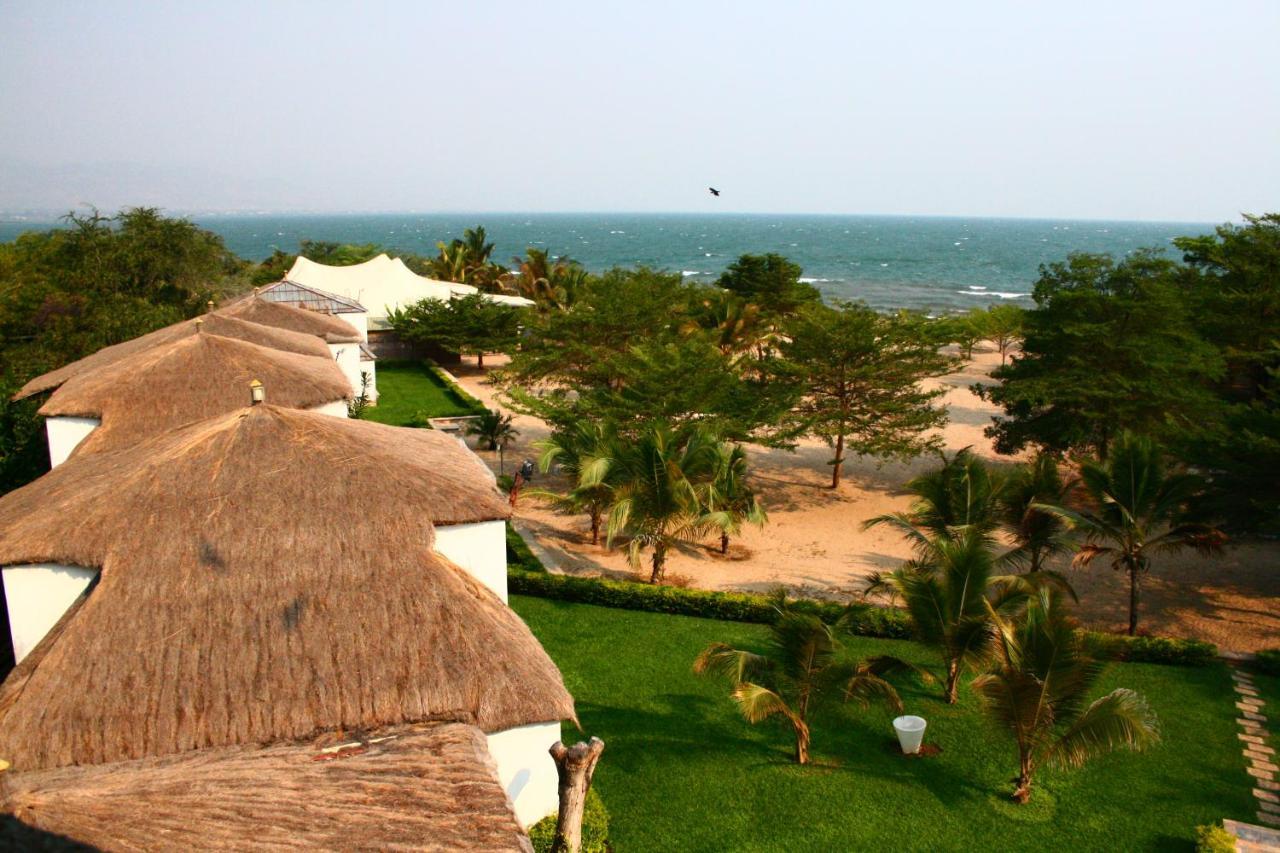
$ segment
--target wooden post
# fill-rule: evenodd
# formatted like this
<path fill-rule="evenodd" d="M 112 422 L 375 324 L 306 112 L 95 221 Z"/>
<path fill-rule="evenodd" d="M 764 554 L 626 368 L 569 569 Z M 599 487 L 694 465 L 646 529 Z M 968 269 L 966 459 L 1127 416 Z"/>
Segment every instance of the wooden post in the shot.
<path fill-rule="evenodd" d="M 593 736 L 589 742 L 580 742 L 571 747 L 566 747 L 559 740 L 548 750 L 556 765 L 559 779 L 559 805 L 555 839 L 551 849 L 553 853 L 580 853 L 583 816 L 586 796 L 590 787 L 595 767 L 604 748 L 604 742 Z"/>

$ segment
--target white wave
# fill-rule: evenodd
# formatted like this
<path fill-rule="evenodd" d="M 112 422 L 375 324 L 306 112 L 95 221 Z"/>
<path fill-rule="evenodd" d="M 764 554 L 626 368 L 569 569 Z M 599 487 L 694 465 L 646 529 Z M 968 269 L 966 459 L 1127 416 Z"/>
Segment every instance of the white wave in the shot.
<path fill-rule="evenodd" d="M 889 263 L 881 263 L 880 266 L 883 267 L 888 267 L 889 265 Z"/>
<path fill-rule="evenodd" d="M 834 279 L 824 278 L 801 277 L 797 280 L 802 283 L 827 283 L 835 281 Z"/>
<path fill-rule="evenodd" d="M 609 234 L 625 234 L 626 232 L 622 230 L 610 230 Z"/>
<path fill-rule="evenodd" d="M 983 297 L 996 297 L 1002 299 L 1013 299 L 1030 297 L 1030 293 L 1002 292 L 997 291 L 985 292 L 978 292 L 967 290 L 954 292 L 964 295 Z"/>
<path fill-rule="evenodd" d="M 686 277 L 693 276 L 709 274 L 701 271 L 691 270 L 682 270 L 682 276 Z"/>
<path fill-rule="evenodd" d="M 970 285 L 969 288 L 970 290 L 979 291 L 985 291 L 987 288 L 984 286 Z"/>

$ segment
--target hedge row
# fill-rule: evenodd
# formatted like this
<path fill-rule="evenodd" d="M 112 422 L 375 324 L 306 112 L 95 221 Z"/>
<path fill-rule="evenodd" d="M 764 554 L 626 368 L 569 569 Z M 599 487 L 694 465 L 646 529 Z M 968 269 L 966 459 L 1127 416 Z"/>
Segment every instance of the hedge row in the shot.
<path fill-rule="evenodd" d="M 549 573 L 542 569 L 531 571 L 513 563 L 507 576 L 510 593 L 617 608 L 762 624 L 772 623 L 775 613 L 769 596 L 751 593 L 714 591 Z M 1217 658 L 1216 646 L 1207 642 L 1153 637 L 1131 637 L 1086 631 L 1086 641 L 1095 656 L 1115 660 L 1193 666 L 1207 665 Z M 852 616 L 852 631 L 863 636 L 908 640 L 912 635 L 909 617 L 903 610 L 868 606 Z M 838 602 L 798 599 L 790 603 L 795 610 L 815 614 L 826 621 L 833 621 L 846 613 L 846 606 Z"/>
<path fill-rule="evenodd" d="M 1280 649 L 1266 649 L 1258 652 L 1253 663 L 1253 668 L 1262 673 L 1274 676 L 1280 676 Z"/>
<path fill-rule="evenodd" d="M 433 361 L 426 360 L 423 365 L 446 386 L 456 397 L 461 405 L 471 410 L 475 414 L 483 414 L 488 408 L 480 401 L 460 386 L 446 371 Z"/>

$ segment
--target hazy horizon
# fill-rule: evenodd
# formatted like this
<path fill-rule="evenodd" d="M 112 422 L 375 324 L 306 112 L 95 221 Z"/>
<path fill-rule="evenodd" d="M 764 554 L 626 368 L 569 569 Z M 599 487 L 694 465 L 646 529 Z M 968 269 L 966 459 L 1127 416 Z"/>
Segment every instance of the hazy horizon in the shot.
<path fill-rule="evenodd" d="M 194 215 L 626 213 L 895 216 L 1215 223 L 1280 208 L 1280 66 L 1272 55 L 1280 30 L 1280 3 L 1242 0 L 1211 8 L 1190 2 L 1112 4 L 1089 2 L 1048 9 L 1001 1 L 973 9 L 926 2 L 891 9 L 843 4 L 605 7 L 589 4 L 490 4 L 477 8 L 397 2 L 356 10 L 336 4 L 222 4 L 215 8 L 51 6 L 18 0 L 0 8 L 0 211 L 52 215 L 89 203 L 104 211 L 141 204 Z"/>

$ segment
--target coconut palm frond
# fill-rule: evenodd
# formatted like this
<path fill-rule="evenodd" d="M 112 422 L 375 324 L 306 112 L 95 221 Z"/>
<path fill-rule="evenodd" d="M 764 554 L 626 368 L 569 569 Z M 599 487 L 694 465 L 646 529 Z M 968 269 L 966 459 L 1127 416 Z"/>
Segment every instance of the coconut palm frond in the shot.
<path fill-rule="evenodd" d="M 798 720 L 798 716 L 782 697 L 766 687 L 750 682 L 737 684 L 731 695 L 746 720 L 753 724 L 760 722 L 774 715 L 783 715 L 793 722 Z"/>
<path fill-rule="evenodd" d="M 1053 744 L 1047 751 L 1047 758 L 1052 762 L 1068 767 L 1079 767 L 1093 756 L 1118 749 L 1143 750 L 1159 742 L 1160 732 L 1157 718 L 1143 698 L 1131 690 L 1119 688 L 1093 702 Z"/>

